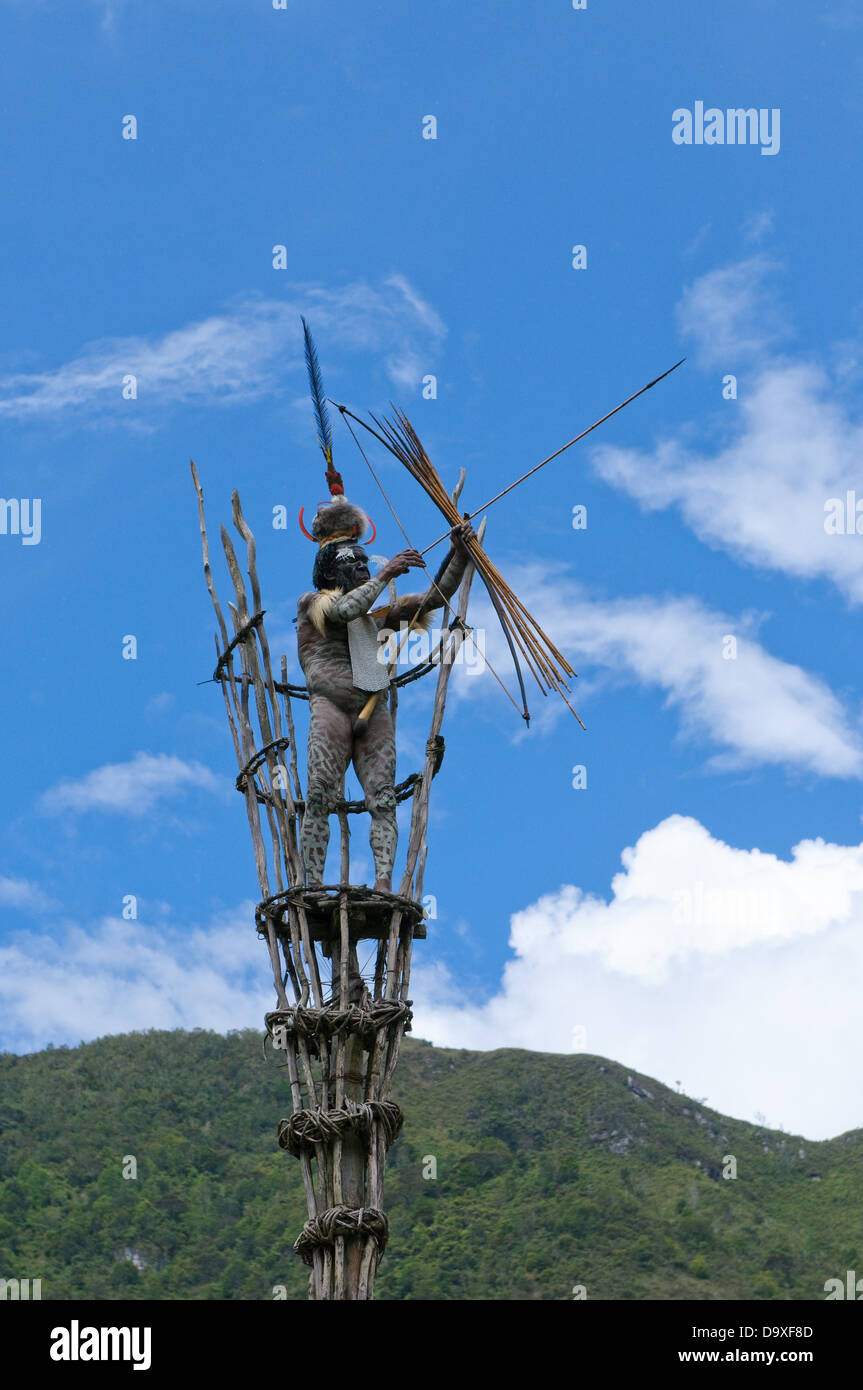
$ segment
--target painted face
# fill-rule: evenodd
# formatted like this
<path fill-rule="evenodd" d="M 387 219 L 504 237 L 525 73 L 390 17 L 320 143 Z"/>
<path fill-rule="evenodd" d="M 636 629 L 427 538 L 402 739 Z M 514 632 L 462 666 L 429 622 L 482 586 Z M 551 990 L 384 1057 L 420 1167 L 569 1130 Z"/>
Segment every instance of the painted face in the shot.
<path fill-rule="evenodd" d="M 332 568 L 337 585 L 347 590 L 357 587 L 367 581 L 370 577 L 367 554 L 361 546 L 348 544 L 338 548 Z"/>

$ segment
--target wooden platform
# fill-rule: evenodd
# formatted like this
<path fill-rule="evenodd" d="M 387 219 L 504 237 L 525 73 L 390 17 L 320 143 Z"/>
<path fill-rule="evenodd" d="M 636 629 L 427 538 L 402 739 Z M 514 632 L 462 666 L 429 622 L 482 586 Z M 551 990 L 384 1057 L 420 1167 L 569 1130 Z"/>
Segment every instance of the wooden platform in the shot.
<path fill-rule="evenodd" d="M 426 929 L 423 906 L 410 899 L 364 886 L 344 887 L 337 885 L 325 885 L 318 888 L 292 888 L 274 896 L 259 905 L 256 911 L 256 922 L 260 931 L 267 919 L 272 922 L 279 937 L 290 940 L 287 913 L 288 906 L 302 906 L 305 910 L 312 941 L 325 943 L 340 935 L 340 903 L 343 894 L 347 896 L 350 940 L 355 941 L 369 939 L 382 940 L 388 937 L 394 908 L 403 911 L 399 934 L 404 936 L 411 927 L 413 939 L 426 939 Z"/>

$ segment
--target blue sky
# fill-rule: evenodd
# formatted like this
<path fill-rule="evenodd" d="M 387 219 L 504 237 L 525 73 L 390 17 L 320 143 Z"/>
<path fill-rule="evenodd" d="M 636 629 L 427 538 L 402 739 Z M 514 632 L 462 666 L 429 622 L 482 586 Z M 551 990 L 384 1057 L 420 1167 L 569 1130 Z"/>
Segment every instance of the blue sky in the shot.
<path fill-rule="evenodd" d="M 860 1125 L 858 1000 L 863 979 L 863 753 L 859 643 L 863 537 L 826 534 L 824 504 L 862 486 L 858 162 L 861 127 L 861 19 L 856 6 L 732 1 L 716 9 L 658 3 L 403 6 L 180 0 L 147 4 L 0 0 L 3 321 L 0 366 L 4 499 L 42 499 L 39 544 L 1 533 L 5 721 L 0 890 L 1 1044 L 16 1052 L 146 1026 L 258 1027 L 270 1000 L 267 960 L 250 921 L 257 886 L 231 745 L 212 671 L 214 626 L 201 571 L 190 456 L 199 464 L 212 528 L 229 519 L 234 486 L 255 531 L 271 641 L 294 661 L 292 615 L 310 576 L 311 548 L 295 529 L 273 530 L 273 506 L 313 508 L 324 492 L 302 365 L 299 314 L 312 322 L 329 393 L 359 409 L 405 408 L 446 483 L 467 467 L 465 505 L 475 506 L 686 353 L 686 366 L 488 512 L 487 550 L 579 672 L 574 698 L 588 731 L 535 693 L 530 734 L 489 677 L 458 674 L 448 715 L 446 763 L 435 785 L 427 886 L 439 908 L 415 967 L 416 1033 L 450 1045 L 601 1052 L 738 1115 L 821 1138 Z M 672 114 L 696 105 L 781 112 L 779 147 L 674 143 Z M 377 554 L 403 545 L 349 437 L 337 425 L 336 455 L 349 491 L 378 522 Z M 424 546 L 443 529 L 439 517 L 394 461 L 377 454 L 380 473 L 413 542 Z M 429 693 L 413 685 L 400 706 L 400 776 L 414 770 L 425 739 Z M 481 598 L 472 610 L 497 670 L 510 670 Z M 123 895 L 138 896 L 138 920 L 120 919 Z M 587 506 L 587 529 L 572 530 L 573 505 Z M 420 380 L 437 376 L 437 399 L 423 400 Z M 126 633 L 138 640 L 136 661 L 121 658 Z M 587 789 L 572 788 L 573 766 L 587 767 Z M 573 269 L 572 246 L 587 247 L 587 268 Z M 138 377 L 137 400 L 122 399 L 127 374 Z M 273 246 L 285 245 L 287 269 L 273 269 Z"/>

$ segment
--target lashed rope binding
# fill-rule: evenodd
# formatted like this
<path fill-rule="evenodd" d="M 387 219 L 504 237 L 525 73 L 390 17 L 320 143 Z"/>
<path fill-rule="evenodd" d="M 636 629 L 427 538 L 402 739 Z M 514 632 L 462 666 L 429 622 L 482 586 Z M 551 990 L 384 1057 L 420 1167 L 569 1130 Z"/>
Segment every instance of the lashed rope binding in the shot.
<path fill-rule="evenodd" d="M 386 1148 L 390 1147 L 402 1129 L 403 1113 L 398 1105 L 390 1101 L 374 1101 L 358 1104 L 346 1098 L 340 1110 L 307 1109 L 297 1112 L 288 1118 L 280 1121 L 278 1129 L 279 1146 L 298 1158 L 303 1149 L 313 1149 L 321 1145 L 330 1144 L 350 1130 L 360 1138 L 367 1140 L 377 1123 Z"/>
<path fill-rule="evenodd" d="M 337 1239 L 368 1237 L 373 1241 L 378 1253 L 378 1260 L 382 1256 L 388 1240 L 388 1220 L 382 1211 L 366 1208 L 352 1210 L 340 1204 L 307 1221 L 293 1248 L 308 1266 L 313 1264 L 315 1254 L 324 1246 L 334 1247 Z"/>
<path fill-rule="evenodd" d="M 400 785 L 412 807 L 399 891 L 389 894 L 350 884 L 348 814 L 363 810 L 363 803 L 340 802 L 336 809 L 341 830 L 341 882 L 321 889 L 306 889 L 299 834 L 305 805 L 300 779 L 292 701 L 306 693 L 288 682 L 285 656 L 276 682 L 263 617 L 254 537 L 233 494 L 233 523 L 246 547 L 249 596 L 230 535 L 222 527 L 221 540 L 235 594 L 229 607 L 232 637 L 216 592 L 211 569 L 201 487 L 193 463 L 192 470 L 198 495 L 205 577 L 218 623 L 216 681 L 220 684 L 239 771 L 236 784 L 246 803 L 261 897 L 255 916 L 256 927 L 268 946 L 277 1005 L 266 1017 L 267 1035 L 285 1061 L 292 1111 L 278 1126 L 279 1145 L 299 1159 L 309 1217 L 293 1248 L 310 1269 L 309 1297 L 316 1300 L 365 1300 L 373 1297 L 375 1275 L 389 1235 L 382 1197 L 386 1154 L 402 1127 L 402 1111 L 390 1098 L 402 1037 L 412 1021 L 409 988 L 412 943 L 426 934 L 422 904 L 430 787 L 443 757 L 441 730 L 453 652 L 464 628 L 473 569 L 468 568 L 460 592 L 457 619 L 443 637 L 439 660 L 425 669 L 437 671 L 437 683 L 423 769 Z M 367 978 L 360 973 L 360 942 L 371 942 L 372 967 Z M 390 693 L 392 717 L 396 715 L 395 686 Z"/>
<path fill-rule="evenodd" d="M 273 1011 L 267 1014 L 265 1020 L 268 1031 L 274 1038 L 283 1031 L 284 1036 L 294 1033 L 302 1035 L 307 1041 L 332 1038 L 342 1032 L 356 1033 L 367 1043 L 373 1042 L 378 1031 L 394 1024 L 401 1025 L 404 1031 L 409 1031 L 412 1016 L 411 1001 L 382 1000 L 365 1006 L 351 1005 L 342 1011 L 331 1007 L 321 1010 L 300 1007 Z"/>

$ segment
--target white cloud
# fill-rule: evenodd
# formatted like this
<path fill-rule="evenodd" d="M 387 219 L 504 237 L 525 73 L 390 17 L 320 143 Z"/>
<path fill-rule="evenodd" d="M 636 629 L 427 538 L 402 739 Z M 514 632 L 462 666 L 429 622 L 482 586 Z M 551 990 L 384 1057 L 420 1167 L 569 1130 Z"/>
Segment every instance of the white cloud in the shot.
<path fill-rule="evenodd" d="M 847 491 L 859 486 L 863 427 L 843 398 L 839 385 L 854 354 L 849 344 L 837 344 L 839 359 L 834 380 L 821 364 L 772 354 L 768 346 L 781 334 L 779 319 L 762 282 L 772 266 L 759 258 L 705 275 L 687 291 L 679 308 L 681 326 L 695 341 L 698 357 L 720 373 L 738 375 L 738 400 L 717 403 L 723 412 L 717 424 L 718 445 L 705 451 L 693 446 L 691 427 L 645 451 L 601 446 L 590 451 L 594 468 L 608 483 L 629 493 L 646 512 L 677 507 L 687 525 L 705 543 L 728 551 L 741 561 L 806 578 L 826 577 L 853 603 L 863 602 L 863 537 L 852 534 L 827 534 L 825 506 L 833 498 L 844 499 Z"/>
<path fill-rule="evenodd" d="M 175 695 L 170 692 L 160 692 L 148 699 L 145 709 L 145 713 L 148 717 L 161 715 L 168 712 L 175 705 Z"/>
<path fill-rule="evenodd" d="M 581 675 L 574 683 L 573 703 L 588 725 L 591 668 L 601 668 L 618 678 L 666 691 L 667 703 L 679 711 L 684 735 L 719 750 L 710 760 L 713 767 L 780 765 L 826 776 L 847 778 L 863 776 L 863 742 L 842 705 L 822 679 L 771 655 L 757 639 L 758 617 L 750 613 L 733 617 L 710 609 L 694 598 L 639 598 L 609 600 L 592 598 L 574 581 L 536 565 L 509 572 L 508 576 L 522 600 Z M 487 601 L 479 599 L 471 620 L 486 630 L 489 656 L 498 674 L 509 676 L 508 657 Z M 469 676 L 456 665 L 454 672 L 458 695 L 489 698 L 491 675 Z M 534 710 L 546 705 L 538 722 L 552 722 L 566 712 L 555 696 L 530 698 Z M 737 659 L 723 657 L 726 636 L 737 636 Z"/>
<path fill-rule="evenodd" d="M 162 800 L 194 788 L 220 796 L 226 792 L 227 783 L 201 764 L 170 755 L 139 752 L 127 763 L 104 765 L 76 780 L 63 781 L 43 793 L 39 800 L 40 809 L 49 814 L 76 813 L 93 810 L 140 816 L 148 813 Z"/>
<path fill-rule="evenodd" d="M 814 839 L 795 846 L 790 860 L 723 844 L 694 819 L 672 815 L 622 853 L 623 871 L 614 877 L 608 902 L 568 884 L 511 917 L 512 956 L 498 990 L 484 1005 L 463 997 L 445 971 L 418 964 L 414 972 L 415 1033 L 440 1045 L 485 1048 L 512 1046 L 559 1052 L 573 1051 L 573 1029 L 587 1029 L 581 1049 L 620 1061 L 670 1085 L 680 1078 L 689 1095 L 707 1095 L 712 1108 L 750 1120 L 759 1109 L 772 1122 L 819 1139 L 861 1124 L 858 1076 L 860 991 L 863 984 L 863 845 L 840 846 Z"/>
<path fill-rule="evenodd" d="M 56 417 L 68 412 L 89 416 L 111 412 L 119 421 L 140 419 L 139 410 L 175 404 L 228 404 L 252 401 L 281 390 L 290 372 L 299 372 L 306 392 L 300 314 L 308 316 L 318 343 L 329 342 L 346 351 L 382 354 L 389 379 L 401 387 L 415 386 L 447 333 L 440 318 L 403 276 L 392 275 L 376 287 L 360 281 L 336 290 L 314 285 L 292 285 L 284 299 L 248 298 L 226 312 L 152 338 L 132 337 L 95 342 L 66 364 L 41 372 L 17 372 L 0 377 L 0 418 L 26 421 Z M 124 376 L 136 376 L 138 395 L 134 411 L 121 395 Z"/>
<path fill-rule="evenodd" d="M 699 821 L 675 814 L 658 824 L 624 852 L 607 901 L 568 883 L 511 917 L 512 954 L 498 990 L 485 1004 L 465 995 L 444 968 L 414 960 L 415 1034 L 441 1045 L 486 1049 L 508 1046 L 567 1053 L 580 1029 L 579 1049 L 606 1056 L 672 1085 L 680 1078 L 688 1095 L 707 1096 L 714 1109 L 750 1120 L 761 1110 L 771 1122 L 816 1139 L 859 1126 L 859 1000 L 863 983 L 863 845 L 837 845 L 814 839 L 795 846 L 788 861 L 756 849 L 736 849 L 713 837 Z M 274 998 L 266 951 L 252 928 L 253 904 L 247 903 L 182 931 L 162 922 L 104 919 L 88 928 L 52 921 L 49 932 L 20 931 L 0 949 L 0 1011 L 3 1047 L 24 1051 L 138 1029 L 259 1027 Z"/>
<path fill-rule="evenodd" d="M 780 270 L 778 264 L 759 255 L 744 261 L 706 273 L 686 289 L 677 308 L 678 323 L 683 334 L 693 340 L 700 360 L 706 365 L 720 365 L 733 372 L 735 362 L 765 351 L 768 345 L 784 336 L 787 330 L 783 320 L 765 286 L 765 281 L 770 274 Z"/>
<path fill-rule="evenodd" d="M 120 14 L 125 0 L 91 0 L 102 12 L 101 28 L 105 33 L 113 35 L 115 31 L 117 17 Z"/>
<path fill-rule="evenodd" d="M 26 880 L 9 877 L 0 876 L 0 908 L 7 908 L 29 912 L 38 915 L 55 909 L 57 904 L 37 886 Z"/>
<path fill-rule="evenodd" d="M 72 1045 L 99 1036 L 151 1028 L 207 1028 L 220 1031 L 263 1024 L 263 1013 L 275 1006 L 268 954 L 253 928 L 253 904 L 219 915 L 205 926 L 182 931 L 139 921 L 105 919 L 89 930 L 69 924 L 44 935 L 21 933 L 0 949 L 0 1014 L 3 1018 L 3 1046 L 14 1051 L 36 1051 L 48 1043 Z"/>
<path fill-rule="evenodd" d="M 746 218 L 744 225 L 743 233 L 746 240 L 755 244 L 760 244 L 769 233 L 773 232 L 774 220 L 774 214 L 773 209 L 759 211 Z"/>

